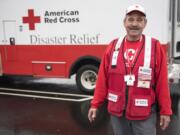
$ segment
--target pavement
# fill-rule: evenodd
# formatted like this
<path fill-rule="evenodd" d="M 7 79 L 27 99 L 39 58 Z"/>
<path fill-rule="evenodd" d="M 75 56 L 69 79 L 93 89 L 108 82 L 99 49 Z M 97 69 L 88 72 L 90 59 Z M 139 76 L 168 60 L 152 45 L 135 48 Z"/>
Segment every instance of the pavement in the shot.
<path fill-rule="evenodd" d="M 17 77 L 13 78 L 0 79 L 0 135 L 113 135 L 112 128 L 109 121 L 109 117 L 105 108 L 107 106 L 103 105 L 100 109 L 100 113 L 98 115 L 98 119 L 92 124 L 88 122 L 87 115 L 88 111 L 90 102 L 92 95 L 88 95 L 78 90 L 76 86 L 74 77 L 70 79 L 53 79 L 55 78 L 47 79 L 35 79 L 30 77 L 26 77 L 22 78 Z M 157 135 L 180 135 L 180 129 L 179 131 L 180 123 L 180 96 L 176 93 L 179 93 L 180 89 L 180 85 L 178 84 L 172 87 L 173 90 L 172 99 L 173 116 L 172 116 L 170 125 L 168 129 L 164 131 L 160 130 L 158 122 L 157 123 Z M 14 95 L 8 93 L 12 93 L 14 89 Z M 31 95 L 29 96 L 21 96 L 23 95 Z"/>

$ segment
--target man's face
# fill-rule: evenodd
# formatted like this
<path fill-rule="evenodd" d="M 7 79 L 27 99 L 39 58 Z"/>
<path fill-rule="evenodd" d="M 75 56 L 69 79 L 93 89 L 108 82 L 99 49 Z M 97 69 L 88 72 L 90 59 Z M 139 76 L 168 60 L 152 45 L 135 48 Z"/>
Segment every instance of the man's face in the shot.
<path fill-rule="evenodd" d="M 126 16 L 124 20 L 124 25 L 127 32 L 127 37 L 132 38 L 138 38 L 136 39 L 140 38 L 140 37 L 142 33 L 144 28 L 145 28 L 147 21 L 145 17 L 142 13 L 135 11 L 131 13 L 130 13 L 127 15 Z"/>

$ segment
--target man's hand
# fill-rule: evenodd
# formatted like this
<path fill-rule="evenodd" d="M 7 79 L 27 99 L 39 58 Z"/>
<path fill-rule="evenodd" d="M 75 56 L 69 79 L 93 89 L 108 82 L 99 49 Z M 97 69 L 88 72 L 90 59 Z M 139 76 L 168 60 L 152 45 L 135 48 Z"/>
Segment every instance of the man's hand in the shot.
<path fill-rule="evenodd" d="M 162 130 L 165 130 L 168 126 L 170 122 L 170 116 L 168 115 L 160 115 L 160 126 Z"/>
<path fill-rule="evenodd" d="M 88 114 L 88 118 L 90 122 L 93 122 L 95 120 L 97 113 L 97 108 L 90 108 Z"/>

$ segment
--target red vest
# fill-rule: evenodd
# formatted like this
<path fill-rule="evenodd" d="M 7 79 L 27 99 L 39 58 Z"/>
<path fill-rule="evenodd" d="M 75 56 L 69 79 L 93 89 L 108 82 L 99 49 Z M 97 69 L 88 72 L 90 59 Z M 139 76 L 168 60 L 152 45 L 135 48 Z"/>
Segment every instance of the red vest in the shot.
<path fill-rule="evenodd" d="M 117 64 L 115 67 L 111 65 L 109 66 L 108 75 L 108 96 L 107 94 L 108 102 L 108 111 L 112 114 L 118 116 L 122 116 L 124 111 L 125 112 L 126 118 L 132 120 L 140 120 L 148 118 L 151 112 L 151 108 L 152 106 L 155 102 L 155 94 L 154 89 L 153 89 L 155 84 L 154 80 L 155 59 L 155 49 L 156 41 L 155 39 L 151 39 L 151 51 L 150 68 L 152 69 L 151 76 L 152 77 L 150 81 L 150 88 L 145 88 L 137 87 L 138 83 L 138 71 L 140 66 L 144 67 L 143 66 L 144 62 L 145 44 L 145 42 L 144 43 L 139 53 L 135 59 L 135 62 L 132 69 L 132 74 L 135 75 L 135 81 L 133 86 L 127 86 L 127 85 L 124 79 L 124 76 L 127 75 L 127 70 L 125 64 L 125 60 L 123 55 L 124 53 L 124 41 L 122 41 L 122 42 L 117 59 Z M 112 62 L 113 52 L 112 50 L 111 56 L 111 60 L 110 64 Z M 113 49 L 115 49 L 115 48 L 117 41 L 115 41 Z M 143 41 L 145 41 L 145 35 L 144 37 L 143 35 Z"/>

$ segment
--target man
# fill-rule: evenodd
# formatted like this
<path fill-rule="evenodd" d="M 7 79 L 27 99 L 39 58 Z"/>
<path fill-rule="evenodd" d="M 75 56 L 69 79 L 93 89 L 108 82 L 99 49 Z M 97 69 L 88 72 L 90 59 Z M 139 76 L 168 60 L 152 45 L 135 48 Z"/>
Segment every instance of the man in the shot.
<path fill-rule="evenodd" d="M 124 19 L 124 26 L 127 32 L 126 37 L 113 40 L 108 47 L 105 53 L 101 63 L 98 75 L 94 97 L 91 103 L 91 107 L 89 110 L 88 117 L 91 123 L 95 120 L 98 107 L 103 104 L 104 100 L 107 99 L 108 101 L 108 105 L 107 107 L 110 114 L 113 130 L 115 135 L 156 135 L 156 104 L 158 104 L 160 116 L 160 127 L 164 130 L 168 127 L 170 120 L 170 115 L 172 114 L 171 105 L 170 93 L 169 93 L 167 77 L 167 67 L 166 56 L 158 40 L 149 37 L 142 34 L 147 22 L 146 18 L 146 14 L 144 8 L 139 5 L 133 5 L 127 8 L 126 15 Z"/>

